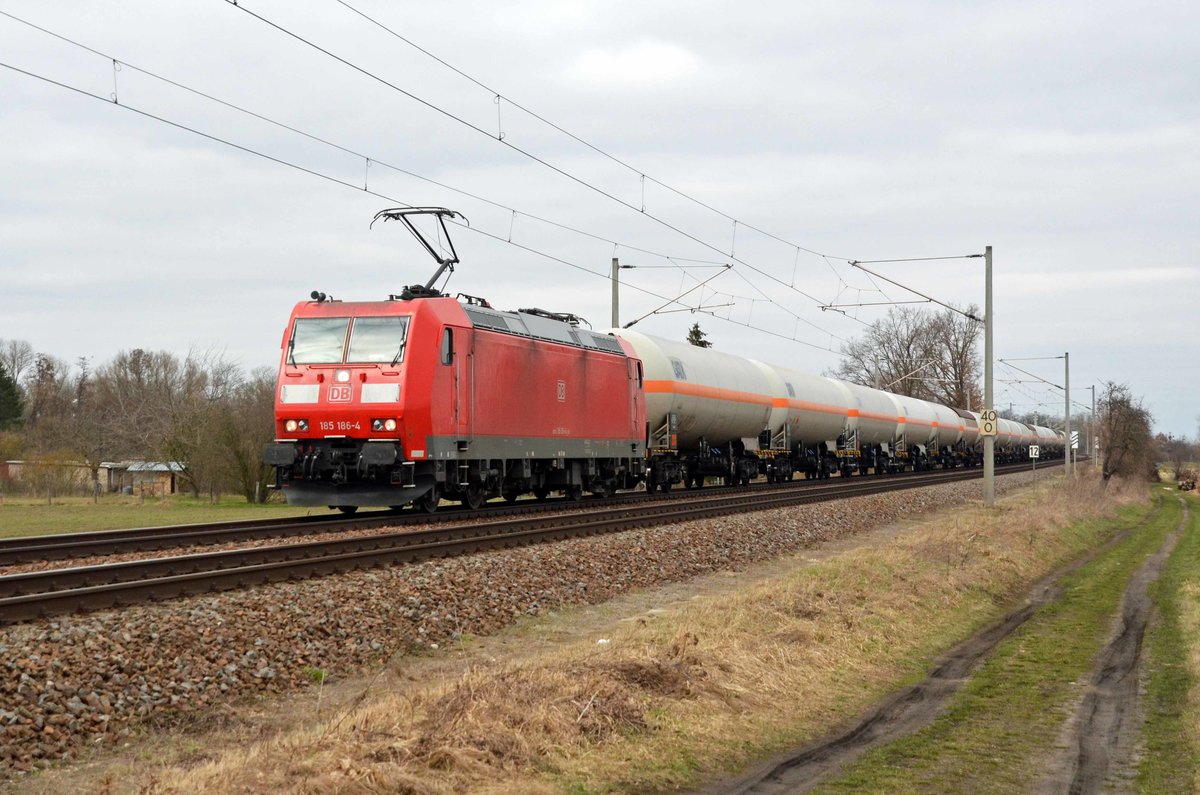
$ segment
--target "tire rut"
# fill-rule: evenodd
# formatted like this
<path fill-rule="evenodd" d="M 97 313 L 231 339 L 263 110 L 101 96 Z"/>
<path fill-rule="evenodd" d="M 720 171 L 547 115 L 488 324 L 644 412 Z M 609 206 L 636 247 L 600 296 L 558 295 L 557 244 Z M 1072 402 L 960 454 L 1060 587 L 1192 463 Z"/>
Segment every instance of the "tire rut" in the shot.
<path fill-rule="evenodd" d="M 1036 611 L 1060 597 L 1063 589 L 1061 581 L 1154 520 L 1162 509 L 1161 496 L 1154 509 L 1138 524 L 1122 530 L 1100 546 L 1039 581 L 1033 588 L 1024 606 L 963 642 L 935 660 L 935 669 L 925 679 L 889 697 L 872 709 L 849 730 L 776 758 L 741 777 L 703 790 L 706 795 L 790 795 L 807 792 L 831 775 L 843 769 L 867 752 L 914 733 L 932 723 L 967 679 L 971 670 L 1005 638 L 1027 621 Z"/>
<path fill-rule="evenodd" d="M 1161 548 L 1146 560 L 1132 576 L 1126 588 L 1113 636 L 1100 654 L 1074 721 L 1070 725 L 1066 740 L 1066 757 L 1040 788 L 1040 792 L 1066 792 L 1076 795 L 1106 791 L 1123 791 L 1127 788 L 1117 780 L 1121 772 L 1131 770 L 1141 722 L 1139 712 L 1139 670 L 1145 632 L 1154 612 L 1154 605 L 1149 595 L 1150 586 L 1156 581 L 1189 520 L 1189 507 L 1183 500 L 1183 513 L 1179 526 L 1168 537 Z"/>

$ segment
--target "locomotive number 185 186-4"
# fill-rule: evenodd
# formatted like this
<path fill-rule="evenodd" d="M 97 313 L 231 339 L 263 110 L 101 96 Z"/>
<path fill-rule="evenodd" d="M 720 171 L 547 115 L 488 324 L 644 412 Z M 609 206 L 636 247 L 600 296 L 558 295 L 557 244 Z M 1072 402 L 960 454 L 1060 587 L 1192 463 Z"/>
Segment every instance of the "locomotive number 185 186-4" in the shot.
<path fill-rule="evenodd" d="M 361 430 L 359 421 L 321 421 L 317 424 L 320 431 L 357 431 Z"/>

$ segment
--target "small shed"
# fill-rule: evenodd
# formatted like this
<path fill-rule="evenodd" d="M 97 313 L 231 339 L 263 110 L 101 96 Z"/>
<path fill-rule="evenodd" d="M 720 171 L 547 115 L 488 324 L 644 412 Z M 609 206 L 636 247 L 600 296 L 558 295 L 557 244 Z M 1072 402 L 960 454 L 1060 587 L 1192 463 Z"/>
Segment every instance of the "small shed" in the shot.
<path fill-rule="evenodd" d="M 167 495 L 177 493 L 177 475 L 185 470 L 184 464 L 178 462 L 123 461 L 102 463 L 101 468 L 107 472 L 107 491 L 114 492 L 127 490 L 132 493 Z"/>

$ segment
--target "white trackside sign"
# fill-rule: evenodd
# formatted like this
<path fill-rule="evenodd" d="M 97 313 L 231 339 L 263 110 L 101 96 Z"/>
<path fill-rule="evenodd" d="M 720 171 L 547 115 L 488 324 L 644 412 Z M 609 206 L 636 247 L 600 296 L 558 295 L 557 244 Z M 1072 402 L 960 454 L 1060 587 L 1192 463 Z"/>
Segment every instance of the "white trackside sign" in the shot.
<path fill-rule="evenodd" d="M 998 417 L 996 410 L 985 410 L 981 415 L 979 427 L 981 436 L 989 436 L 993 437 L 997 435 Z"/>

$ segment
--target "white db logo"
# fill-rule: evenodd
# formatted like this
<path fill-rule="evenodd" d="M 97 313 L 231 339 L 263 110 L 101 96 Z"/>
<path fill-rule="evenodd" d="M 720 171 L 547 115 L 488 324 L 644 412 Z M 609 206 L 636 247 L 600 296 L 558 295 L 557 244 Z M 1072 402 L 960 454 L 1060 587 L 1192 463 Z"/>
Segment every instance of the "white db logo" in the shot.
<path fill-rule="evenodd" d="M 329 386 L 328 397 L 329 402 L 350 402 L 352 398 L 352 387 L 347 384 L 332 384 Z"/>

